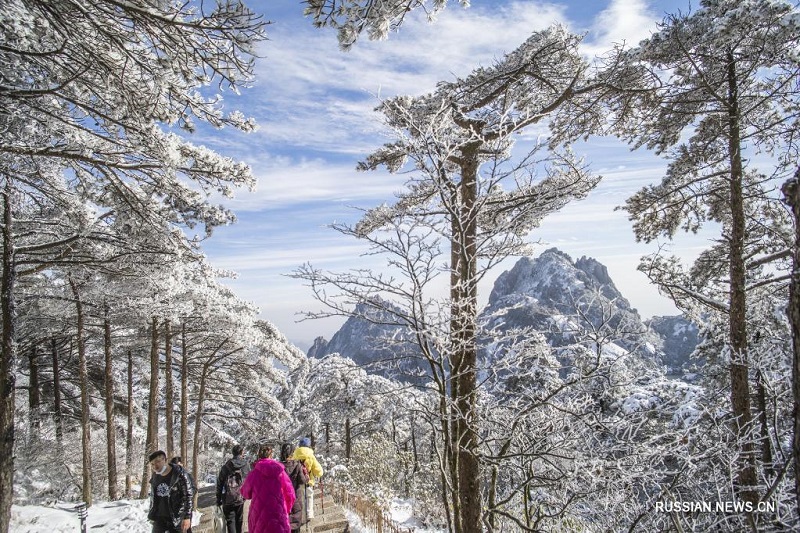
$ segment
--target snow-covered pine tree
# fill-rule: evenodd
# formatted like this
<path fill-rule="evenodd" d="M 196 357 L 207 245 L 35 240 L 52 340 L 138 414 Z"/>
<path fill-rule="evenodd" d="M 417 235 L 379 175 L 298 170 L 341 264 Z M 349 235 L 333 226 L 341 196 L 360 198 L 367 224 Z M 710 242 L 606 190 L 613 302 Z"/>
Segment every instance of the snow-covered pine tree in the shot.
<path fill-rule="evenodd" d="M 0 385 L 0 431 L 6 436 L 0 445 L 0 533 L 8 530 L 13 483 L 15 335 L 14 288 L 16 269 L 12 223 L 18 198 L 34 194 L 52 198 L 76 193 L 102 207 L 110 196 L 124 196 L 141 223 L 203 224 L 209 229 L 232 220 L 229 212 L 209 204 L 201 190 L 229 193 L 230 188 L 253 183 L 248 167 L 192 144 L 166 129 L 172 124 L 193 131 L 195 118 L 219 127 L 228 125 L 249 131 L 254 125 L 238 112 L 222 115 L 218 96 L 206 96 L 198 89 L 214 80 L 234 90 L 251 79 L 253 46 L 262 38 L 262 21 L 239 2 L 141 5 L 74 0 L 64 3 L 8 1 L 0 5 L 0 69 L 3 79 L 0 101 L 3 141 L 0 145 L 0 173 L 3 179 L 4 218 L 2 295 L 3 333 Z M 149 201 L 155 200 L 159 208 L 151 211 Z"/>
<path fill-rule="evenodd" d="M 626 65 L 653 69 L 653 84 L 634 94 L 616 109 L 626 112 L 626 120 L 617 123 L 617 132 L 637 147 L 646 146 L 667 155 L 671 162 L 662 183 L 642 189 L 626 202 L 637 239 L 649 242 L 660 236 L 672 238 L 679 229 L 695 232 L 709 222 L 716 223 L 722 232 L 718 244 L 702 255 L 689 273 L 682 274 L 677 260 L 655 256 L 643 261 L 641 268 L 681 308 L 698 317 L 712 315 L 727 326 L 721 346 L 727 355 L 732 422 L 738 439 L 735 491 L 740 497 L 753 503 L 770 491 L 773 480 L 758 481 L 761 474 L 769 477 L 767 469 L 759 470 L 757 445 L 772 446 L 763 426 L 759 437 L 751 401 L 753 396 L 750 375 L 759 355 L 752 347 L 759 330 L 748 310 L 769 307 L 752 304 L 759 297 L 786 299 L 786 259 L 792 246 L 786 213 L 778 205 L 775 181 L 793 170 L 791 163 L 797 152 L 795 133 L 798 96 L 800 18 L 791 3 L 772 0 L 707 0 L 695 12 L 667 16 L 660 31 L 627 54 Z"/>
<path fill-rule="evenodd" d="M 609 88 L 605 80 L 598 81 L 577 48 L 581 39 L 556 26 L 534 33 L 526 42 L 490 67 L 478 68 L 466 78 L 439 84 L 435 92 L 419 97 L 400 96 L 385 101 L 379 108 L 398 139 L 373 152 L 359 168 L 365 170 L 384 166 L 394 173 L 411 166 L 407 188 L 394 205 L 370 209 L 356 226 L 335 225 L 338 231 L 367 241 L 376 253 L 386 253 L 399 278 L 360 271 L 339 276 L 306 266 L 296 272 L 296 276 L 310 281 L 315 293 L 335 313 L 349 314 L 356 304 L 377 307 L 376 315 L 393 315 L 395 323 L 408 326 L 430 371 L 427 377 L 440 395 L 439 429 L 443 437 L 449 526 L 454 531 L 478 531 L 483 522 L 478 437 L 481 422 L 477 409 L 477 288 L 479 280 L 500 260 L 527 252 L 526 236 L 546 216 L 573 200 L 585 196 L 598 182 L 568 150 L 536 143 L 521 155 L 512 153 L 516 134 L 543 122 L 573 97 Z M 441 269 L 449 273 L 450 297 L 438 303 L 427 293 Z M 382 306 L 374 296 L 381 293 L 396 300 L 400 310 Z M 341 299 L 326 296 L 326 285 L 342 289 Z"/>
<path fill-rule="evenodd" d="M 798 167 L 793 177 L 787 180 L 782 187 L 785 203 L 791 207 L 795 227 L 793 256 L 792 263 L 792 275 L 790 287 L 789 310 L 792 333 L 792 386 L 794 405 L 800 405 L 800 167 Z M 800 409 L 793 409 L 793 425 L 792 454 L 795 466 L 800 464 Z M 795 467 L 795 494 L 800 495 L 800 468 Z M 797 513 L 800 517 L 800 496 L 796 501 Z"/>

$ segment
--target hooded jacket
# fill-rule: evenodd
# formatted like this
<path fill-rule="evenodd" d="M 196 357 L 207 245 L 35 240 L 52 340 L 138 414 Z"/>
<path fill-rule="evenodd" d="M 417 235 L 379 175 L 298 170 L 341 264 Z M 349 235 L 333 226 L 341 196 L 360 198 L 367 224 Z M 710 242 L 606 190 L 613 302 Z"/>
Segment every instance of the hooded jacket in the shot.
<path fill-rule="evenodd" d="M 248 533 L 291 533 L 289 514 L 296 499 L 294 489 L 282 463 L 272 459 L 262 459 L 257 461 L 242 486 L 242 494 L 245 499 L 251 500 L 248 517 Z"/>
<path fill-rule="evenodd" d="M 169 500 L 170 516 L 173 526 L 179 527 L 183 520 L 192 518 L 194 490 L 187 471 L 178 465 L 172 464 L 169 476 Z M 156 481 L 156 475 L 152 474 L 150 481 L 151 486 L 150 497 L 150 508 L 148 514 L 148 520 L 155 520 L 154 497 L 158 489 Z"/>
<path fill-rule="evenodd" d="M 249 468 L 246 460 L 239 456 L 228 460 L 221 468 L 216 483 L 216 500 L 218 506 L 223 504 L 224 500 L 224 490 L 226 481 L 230 474 L 237 470 L 241 471 L 243 480 L 248 473 Z"/>
<path fill-rule="evenodd" d="M 305 465 L 309 474 L 309 479 L 308 486 L 314 486 L 316 478 L 320 478 L 323 474 L 323 469 L 315 457 L 313 450 L 310 448 L 305 446 L 297 447 L 290 458 L 291 459 L 302 461 Z"/>

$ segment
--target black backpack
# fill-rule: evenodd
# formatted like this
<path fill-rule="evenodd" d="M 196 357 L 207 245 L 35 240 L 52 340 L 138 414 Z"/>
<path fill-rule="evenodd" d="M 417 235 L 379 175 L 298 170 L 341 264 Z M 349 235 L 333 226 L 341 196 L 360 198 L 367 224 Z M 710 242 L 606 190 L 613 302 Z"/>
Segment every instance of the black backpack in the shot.
<path fill-rule="evenodd" d="M 237 469 L 230 473 L 225 480 L 224 491 L 224 505 L 242 505 L 244 502 L 241 492 L 241 488 L 243 479 L 241 470 Z"/>

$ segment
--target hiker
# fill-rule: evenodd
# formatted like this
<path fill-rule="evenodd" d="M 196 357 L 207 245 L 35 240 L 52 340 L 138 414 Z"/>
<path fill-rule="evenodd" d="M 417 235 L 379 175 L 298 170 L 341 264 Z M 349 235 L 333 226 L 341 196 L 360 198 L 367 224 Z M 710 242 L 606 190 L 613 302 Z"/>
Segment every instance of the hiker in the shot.
<path fill-rule="evenodd" d="M 295 493 L 296 498 L 289 516 L 290 525 L 292 533 L 298 533 L 305 522 L 303 518 L 304 514 L 304 507 L 305 489 L 309 479 L 308 472 L 304 464 L 291 458 L 294 451 L 294 446 L 290 443 L 284 443 L 281 448 L 280 455 L 280 459 L 284 466 L 286 472 L 292 483 Z"/>
<path fill-rule="evenodd" d="M 251 500 L 248 516 L 248 533 L 291 533 L 289 516 L 296 498 L 294 489 L 282 463 L 272 459 L 272 448 L 267 445 L 263 445 L 259 448 L 258 457 L 242 488 L 242 495 L 247 499 Z"/>
<path fill-rule="evenodd" d="M 241 488 L 248 472 L 247 461 L 242 457 L 243 447 L 237 444 L 232 447 L 232 457 L 221 467 L 216 484 L 216 496 L 217 506 L 221 506 L 227 525 L 227 533 L 242 533 L 244 499 L 241 493 Z"/>
<path fill-rule="evenodd" d="M 311 442 L 308 437 L 304 437 L 299 440 L 299 447 L 293 453 L 291 458 L 295 460 L 302 461 L 305 465 L 309 474 L 309 479 L 305 493 L 306 518 L 309 520 L 314 517 L 314 489 L 315 481 L 323 475 L 323 469 L 315 457 L 314 453 L 310 446 Z"/>
<path fill-rule="evenodd" d="M 150 480 L 151 490 L 148 518 L 152 523 L 152 533 L 189 533 L 191 529 L 191 521 L 193 508 L 194 486 L 185 470 L 178 465 L 167 464 L 166 452 L 159 450 L 150 454 L 148 458 L 153 473 Z"/>
<path fill-rule="evenodd" d="M 170 465 L 176 465 L 182 468 L 186 473 L 193 489 L 193 493 L 197 494 L 197 485 L 194 479 L 191 474 L 184 466 L 182 462 L 182 456 L 174 456 L 170 461 Z"/>

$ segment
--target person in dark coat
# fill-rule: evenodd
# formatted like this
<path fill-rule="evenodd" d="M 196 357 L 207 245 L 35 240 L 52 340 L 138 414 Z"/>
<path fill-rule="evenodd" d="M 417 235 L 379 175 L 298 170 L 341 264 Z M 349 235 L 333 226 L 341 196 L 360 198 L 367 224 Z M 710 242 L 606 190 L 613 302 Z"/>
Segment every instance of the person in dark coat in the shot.
<path fill-rule="evenodd" d="M 193 508 L 194 488 L 186 471 L 178 465 L 168 464 L 165 452 L 159 450 L 149 455 L 149 462 L 153 473 L 150 480 L 151 490 L 150 508 L 148 514 L 148 518 L 152 523 L 152 533 L 188 533 L 191 529 L 191 521 Z"/>
<path fill-rule="evenodd" d="M 301 527 L 304 523 L 304 502 L 305 488 L 309 478 L 308 474 L 303 463 L 290 458 L 294 451 L 294 446 L 289 443 L 284 443 L 281 448 L 280 454 L 280 458 L 291 481 L 296 494 L 296 498 L 289 516 L 290 524 L 292 533 L 296 533 L 300 531 Z"/>
<path fill-rule="evenodd" d="M 216 489 L 216 496 L 217 506 L 221 506 L 227 523 L 227 533 L 242 533 L 244 503 L 244 499 L 240 497 L 237 501 L 233 501 L 227 493 L 228 489 L 227 484 L 228 478 L 239 471 L 242 483 L 247 475 L 249 468 L 247 461 L 242 457 L 243 451 L 243 447 L 237 444 L 232 449 L 232 458 L 227 461 L 222 467 L 217 478 Z"/>
<path fill-rule="evenodd" d="M 197 485 L 194 479 L 187 469 L 183 465 L 181 456 L 174 456 L 170 461 L 170 465 L 176 465 L 182 468 L 186 473 L 192 486 L 194 492 L 197 493 Z"/>

